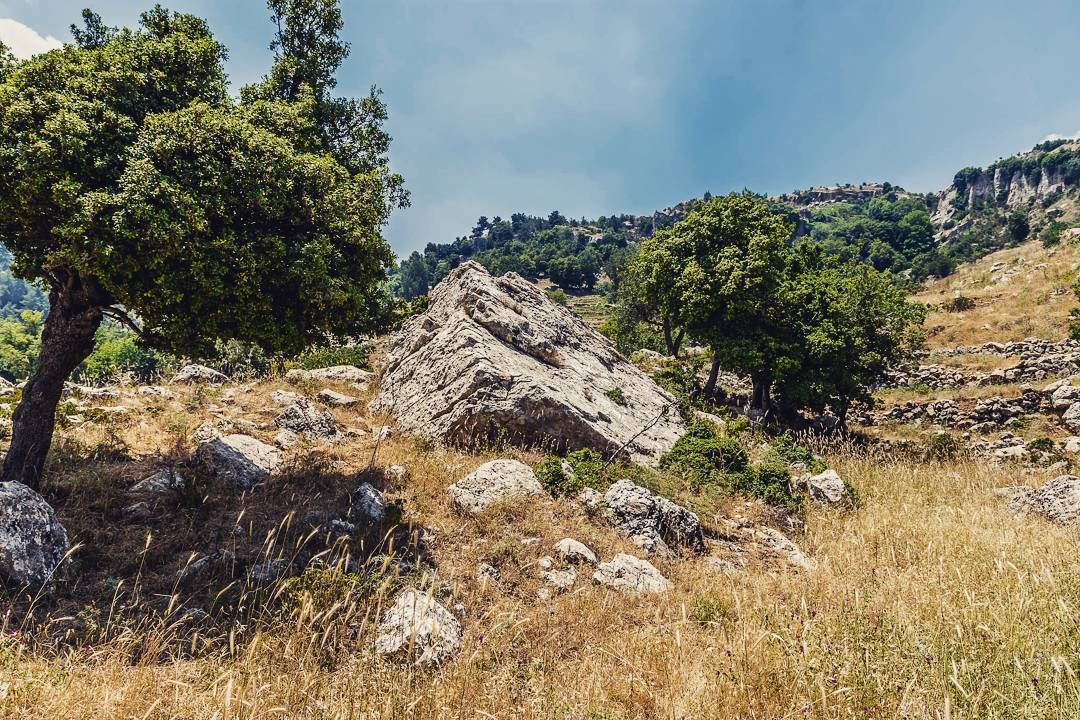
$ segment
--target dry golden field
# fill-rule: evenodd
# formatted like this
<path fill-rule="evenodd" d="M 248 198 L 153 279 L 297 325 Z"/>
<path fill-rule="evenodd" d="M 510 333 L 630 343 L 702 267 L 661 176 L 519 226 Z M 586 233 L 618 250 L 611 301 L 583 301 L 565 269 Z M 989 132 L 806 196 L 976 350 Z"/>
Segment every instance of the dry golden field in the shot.
<path fill-rule="evenodd" d="M 762 556 L 729 575 L 695 554 L 656 563 L 675 585 L 666 595 L 634 597 L 592 585 L 584 572 L 571 593 L 540 601 L 536 562 L 563 536 L 578 538 L 606 559 L 633 546 L 568 499 L 528 503 L 468 519 L 452 512 L 445 488 L 494 454 L 466 454 L 394 437 L 376 451 L 365 438 L 295 450 L 287 473 L 244 498 L 200 480 L 176 508 L 156 510 L 151 520 L 124 520 L 125 488 L 165 458 L 185 461 L 194 425 L 215 415 L 264 424 L 275 414 L 267 395 L 282 384 L 267 381 L 242 392 L 178 389 L 178 401 L 155 400 L 131 418 L 64 430 L 45 490 L 77 543 L 72 576 L 53 599 L 10 602 L 0 640 L 0 718 L 327 718 L 1025 718 L 1080 718 L 1080 532 L 1008 513 L 992 487 L 1043 482 L 1047 477 L 963 460 L 935 463 L 834 448 L 826 459 L 859 490 L 862 506 L 851 511 L 809 509 L 806 532 L 793 537 L 819 564 L 805 572 Z M 400 506 L 403 531 L 356 542 L 347 552 L 375 555 L 366 573 L 347 575 L 330 563 L 263 591 L 221 578 L 203 588 L 179 588 L 174 575 L 192 550 L 228 546 L 243 560 L 292 556 L 319 534 L 304 524 L 311 511 L 333 507 L 360 478 L 372 479 Z M 463 649 L 443 667 L 423 669 L 379 658 L 372 651 L 373 628 L 387 600 L 405 583 L 437 587 L 448 607 L 457 607 L 464 631 Z M 699 512 L 709 528 L 722 528 L 722 517 L 759 517 L 761 507 L 671 484 L 663 489 Z M 393 543 L 416 544 L 437 571 L 399 576 L 377 558 Z M 342 409 L 337 417 L 345 426 L 378 427 L 383 419 Z M 394 462 L 409 467 L 409 479 L 390 483 L 378 470 Z M 500 583 L 479 583 L 476 570 L 482 560 L 499 568 Z M 197 605 L 212 613 L 205 624 L 181 621 L 183 609 Z M 539 455 L 510 453 L 529 462 Z"/>

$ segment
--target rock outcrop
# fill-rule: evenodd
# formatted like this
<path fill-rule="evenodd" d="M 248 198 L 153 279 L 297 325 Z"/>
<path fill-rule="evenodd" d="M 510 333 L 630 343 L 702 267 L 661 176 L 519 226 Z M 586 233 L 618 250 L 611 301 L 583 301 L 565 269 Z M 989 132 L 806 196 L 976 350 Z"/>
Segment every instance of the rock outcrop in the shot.
<path fill-rule="evenodd" d="M 471 514 L 477 514 L 496 504 L 510 500 L 543 496 L 545 492 L 532 469 L 519 461 L 504 459 L 489 462 L 481 466 L 474 472 L 449 487 L 453 503 L 458 510 Z"/>
<path fill-rule="evenodd" d="M 311 440 L 331 440 L 338 437 L 338 427 L 335 419 L 329 412 L 316 406 L 308 398 L 300 397 L 289 406 L 273 421 L 277 427 L 289 430 L 302 435 Z"/>
<path fill-rule="evenodd" d="M 210 438 L 200 444 L 196 452 L 196 459 L 214 474 L 230 481 L 240 489 L 249 489 L 262 482 L 281 465 L 282 459 L 278 449 L 249 436 L 236 434 Z"/>
<path fill-rule="evenodd" d="M 437 602 L 430 594 L 414 589 L 409 589 L 402 593 L 384 615 L 379 626 L 375 642 L 375 651 L 381 655 L 410 654 L 418 665 L 437 665 L 450 658 L 460 647 L 462 632 L 460 624 L 450 611 Z"/>
<path fill-rule="evenodd" d="M 1028 512 L 1040 515 L 1054 522 L 1065 524 L 1075 523 L 1080 517 L 1080 477 L 1073 475 L 1062 475 L 1035 489 L 1016 488 L 1009 505 L 1010 509 L 1019 512 Z"/>
<path fill-rule="evenodd" d="M 0 482 L 0 579 L 17 586 L 40 587 L 47 584 L 68 551 L 68 539 L 65 530 L 58 520 L 53 510 L 43 498 L 27 486 L 17 482 Z"/>
<path fill-rule="evenodd" d="M 671 551 L 669 545 L 688 546 L 699 550 L 702 546 L 702 533 L 697 515 L 663 497 L 655 494 L 625 478 L 613 484 L 603 496 L 603 513 L 608 520 L 637 546 L 649 554 Z"/>
<path fill-rule="evenodd" d="M 527 281 L 512 272 L 496 279 L 474 261 L 462 264 L 431 292 L 429 310 L 410 319 L 390 343 L 387 366 L 380 380 L 380 392 L 371 405 L 376 412 L 390 411 L 401 429 L 457 445 L 474 446 L 501 440 L 524 446 L 540 446 L 553 450 L 589 447 L 611 454 L 629 442 L 625 454 L 634 461 L 655 462 L 685 432 L 685 424 L 674 408 L 674 399 L 614 349 L 609 341 Z"/>

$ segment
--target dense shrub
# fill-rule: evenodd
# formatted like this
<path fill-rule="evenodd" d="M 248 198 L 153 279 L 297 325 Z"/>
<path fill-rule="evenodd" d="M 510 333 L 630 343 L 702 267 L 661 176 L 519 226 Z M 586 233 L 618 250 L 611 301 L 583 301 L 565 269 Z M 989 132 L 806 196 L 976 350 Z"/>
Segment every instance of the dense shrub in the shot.
<path fill-rule="evenodd" d="M 670 451 L 661 458 L 660 464 L 661 468 L 674 470 L 683 473 L 700 482 L 706 483 L 714 481 L 719 475 L 744 470 L 749 459 L 747 453 L 738 442 L 730 438 L 719 436 L 711 425 L 703 423 L 696 423 L 689 428 L 686 434 L 677 441 Z"/>
<path fill-rule="evenodd" d="M 932 436 L 928 444 L 927 453 L 928 457 L 933 460 L 941 460 L 954 458 L 960 454 L 962 450 L 962 446 L 959 440 L 951 434 L 946 432 L 942 432 Z"/>
<path fill-rule="evenodd" d="M 573 495 L 586 488 L 602 490 L 606 487 L 602 474 L 604 463 L 601 454 L 592 449 L 583 449 L 568 453 L 565 459 L 555 456 L 546 457 L 535 469 L 536 476 L 543 486 L 554 495 Z M 563 465 L 565 461 L 572 471 L 568 473 Z"/>
<path fill-rule="evenodd" d="M 975 308 L 975 301 L 967 296 L 959 295 L 942 303 L 942 309 L 946 312 L 955 313 L 969 310 Z"/>
<path fill-rule="evenodd" d="M 369 368 L 370 347 L 363 344 L 342 345 L 313 348 L 296 359 L 298 363 L 303 369 L 314 369 L 339 365 L 351 365 L 363 368 Z"/>
<path fill-rule="evenodd" d="M 798 513 L 802 507 L 802 498 L 792 493 L 789 468 L 785 465 L 771 462 L 747 467 L 738 472 L 730 474 L 728 478 L 733 491 L 759 499 L 770 505 L 782 507 L 792 513 Z"/>
<path fill-rule="evenodd" d="M 797 464 L 801 464 L 809 471 L 816 474 L 826 470 L 825 462 L 815 456 L 812 450 L 798 443 L 790 433 L 784 433 L 775 438 L 772 442 L 770 447 L 769 460 L 776 465 L 783 463 L 789 466 Z"/>
<path fill-rule="evenodd" d="M 85 382 L 96 384 L 123 381 L 148 383 L 153 381 L 161 375 L 168 363 L 164 355 L 139 344 L 136 335 L 132 332 L 116 326 L 104 326 L 97 331 L 95 351 L 83 362 L 75 375 Z"/>

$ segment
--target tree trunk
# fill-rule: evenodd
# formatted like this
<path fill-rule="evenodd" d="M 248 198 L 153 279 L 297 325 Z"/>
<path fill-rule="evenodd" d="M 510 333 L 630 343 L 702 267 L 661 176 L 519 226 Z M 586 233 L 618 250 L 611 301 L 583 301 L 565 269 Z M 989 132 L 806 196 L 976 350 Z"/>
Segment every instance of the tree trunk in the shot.
<path fill-rule="evenodd" d="M 669 319 L 665 317 L 662 322 L 664 338 L 667 350 L 670 356 L 678 360 L 681 344 L 686 330 L 680 329 L 677 334 L 673 335 L 672 330 L 671 323 Z"/>
<path fill-rule="evenodd" d="M 720 365 L 720 359 L 714 354 L 710 371 L 705 387 L 703 389 L 704 398 L 711 399 L 716 387 Z"/>
<path fill-rule="evenodd" d="M 750 410 L 757 412 L 762 419 L 767 416 L 771 410 L 771 388 L 772 382 L 771 378 L 766 375 L 757 373 L 751 373 L 752 387 L 752 394 L 750 406 Z"/>
<path fill-rule="evenodd" d="M 37 367 L 22 391 L 22 398 L 12 416 L 12 440 L 4 463 L 2 477 L 3 481 L 17 481 L 37 489 L 53 436 L 56 409 L 66 380 L 78 365 L 90 355 L 94 347 L 95 334 L 103 318 L 103 307 L 86 303 L 86 291 L 76 293 L 85 297 L 70 298 L 55 289 L 50 295 L 51 308 L 44 324 Z"/>

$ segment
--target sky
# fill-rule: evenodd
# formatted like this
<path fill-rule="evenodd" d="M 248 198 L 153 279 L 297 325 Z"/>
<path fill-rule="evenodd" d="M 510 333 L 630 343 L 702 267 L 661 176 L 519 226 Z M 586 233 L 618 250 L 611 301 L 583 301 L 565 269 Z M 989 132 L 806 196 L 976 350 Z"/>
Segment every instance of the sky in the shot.
<path fill-rule="evenodd" d="M 391 163 L 405 178 L 413 206 L 394 215 L 386 234 L 399 255 L 466 234 L 480 215 L 509 217 L 514 211 L 545 215 L 555 208 L 572 217 L 651 212 L 708 191 L 717 194 L 749 188 L 769 195 L 822 184 L 886 180 L 917 192 L 941 189 L 962 166 L 987 164 L 1051 137 L 1080 135 L 1080 76 L 1075 43 L 1080 29 L 1080 3 L 1065 0 L 1010 1 L 740 0 L 343 0 L 345 35 L 353 51 L 339 75 L 340 94 L 360 96 L 373 84 L 382 89 L 390 111 Z M 24 57 L 70 40 L 69 26 L 89 3 L 110 25 L 135 25 L 140 7 L 129 0 L 0 0 L 0 38 Z M 230 51 L 227 69 L 235 89 L 262 76 L 270 65 L 270 24 L 263 0 L 162 0 L 167 7 L 203 16 Z"/>

